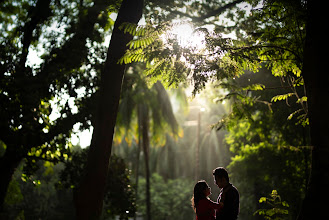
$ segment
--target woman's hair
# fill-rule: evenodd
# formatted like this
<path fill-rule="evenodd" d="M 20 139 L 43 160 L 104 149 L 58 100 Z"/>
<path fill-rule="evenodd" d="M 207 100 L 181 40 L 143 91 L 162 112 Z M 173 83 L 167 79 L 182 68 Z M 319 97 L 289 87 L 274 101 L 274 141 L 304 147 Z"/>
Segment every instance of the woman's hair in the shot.
<path fill-rule="evenodd" d="M 205 191 L 209 186 L 205 180 L 201 180 L 197 182 L 194 188 L 194 192 L 193 196 L 191 200 L 194 211 L 196 211 L 196 207 L 197 207 L 199 201 L 202 199 L 206 198 Z"/>

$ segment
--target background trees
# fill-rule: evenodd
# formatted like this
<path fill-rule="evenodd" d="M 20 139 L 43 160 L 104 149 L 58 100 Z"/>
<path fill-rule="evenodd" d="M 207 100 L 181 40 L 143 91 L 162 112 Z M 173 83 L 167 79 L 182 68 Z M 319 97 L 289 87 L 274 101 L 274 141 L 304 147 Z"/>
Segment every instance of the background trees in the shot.
<path fill-rule="evenodd" d="M 251 114 L 247 117 L 242 117 L 238 114 L 230 119 L 227 128 L 229 133 L 226 137 L 226 141 L 235 155 L 230 163 L 229 168 L 234 175 L 232 180 L 237 186 L 241 193 L 241 212 L 240 216 L 245 219 L 254 219 L 253 212 L 262 206 L 257 202 L 262 196 L 268 194 L 274 187 L 289 205 L 287 218 L 292 219 L 296 219 L 298 215 L 307 187 L 307 181 L 309 177 L 309 168 L 311 163 L 309 142 L 309 135 L 307 135 L 307 128 L 300 124 L 297 118 L 287 120 L 291 112 L 299 108 L 299 104 L 292 98 L 289 99 L 289 106 L 284 102 L 276 102 L 272 103 L 270 108 L 262 103 L 263 101 L 270 102 L 274 94 L 280 93 L 284 93 L 290 88 L 281 83 L 279 78 L 274 77 L 268 70 L 264 69 L 257 73 L 248 73 L 236 80 L 238 84 L 242 85 L 246 83 L 259 83 L 266 86 L 264 91 L 255 91 L 249 92 L 249 97 L 257 97 L 259 102 L 255 103 L 248 102 L 243 104 L 244 108 Z M 245 200 L 250 202 L 243 202 Z"/>
<path fill-rule="evenodd" d="M 136 157 L 137 168 L 135 169 L 136 175 L 136 189 L 138 186 L 139 159 L 141 150 L 142 150 L 145 164 L 146 194 L 147 219 L 151 219 L 150 177 L 150 142 L 156 143 L 163 139 L 168 135 L 176 137 L 178 132 L 178 125 L 174 115 L 169 97 L 160 81 L 156 81 L 150 89 L 147 85 L 140 72 L 141 68 L 137 66 L 132 66 L 126 75 L 125 82 L 121 99 L 121 103 L 119 107 L 119 114 L 118 125 L 122 125 L 126 129 L 123 131 L 130 131 L 132 136 L 126 136 L 124 132 L 117 131 L 119 134 L 119 142 L 123 138 L 122 136 L 138 143 L 138 147 Z M 137 130 L 135 135 L 133 132 L 135 130 L 130 128 L 134 114 L 137 119 Z"/>

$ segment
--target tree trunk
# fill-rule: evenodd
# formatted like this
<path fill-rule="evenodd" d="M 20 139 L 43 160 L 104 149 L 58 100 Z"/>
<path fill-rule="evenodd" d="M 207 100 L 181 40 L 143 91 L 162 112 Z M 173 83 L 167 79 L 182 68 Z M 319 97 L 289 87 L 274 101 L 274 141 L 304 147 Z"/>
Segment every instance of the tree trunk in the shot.
<path fill-rule="evenodd" d="M 166 171 L 168 179 L 174 179 L 176 175 L 175 171 L 176 169 L 175 160 L 178 158 L 175 158 L 175 152 L 174 154 L 173 149 L 172 142 L 169 135 L 167 134 L 166 133 L 166 138 L 167 156 L 167 164 L 168 170 Z"/>
<path fill-rule="evenodd" d="M 141 112 L 140 105 L 137 105 L 137 110 L 138 128 L 138 141 L 136 163 L 136 174 L 135 190 L 135 194 L 136 200 L 138 197 L 138 190 L 139 176 L 139 172 L 140 154 L 141 150 L 142 140 L 141 116 Z M 137 213 L 136 211 L 134 218 L 136 220 L 137 218 Z"/>
<path fill-rule="evenodd" d="M 329 59 L 328 53 L 329 49 L 324 37 L 329 31 L 326 14 L 326 7 L 318 1 L 313 1 L 309 0 L 307 5 L 308 11 L 308 15 L 306 39 L 304 53 L 303 73 L 308 101 L 308 110 L 310 126 L 310 131 L 312 150 L 312 159 L 310 179 L 308 186 L 308 190 L 298 219 L 329 219 L 328 204 L 327 198 L 329 197 L 329 121 L 329 104 L 328 100 L 329 94 L 329 74 L 327 63 Z"/>
<path fill-rule="evenodd" d="M 151 220 L 151 210 L 150 191 L 150 177 L 149 158 L 149 119 L 148 108 L 146 105 L 142 105 L 142 111 L 141 125 L 142 131 L 143 145 L 144 159 L 145 163 L 146 181 L 146 210 L 147 220 Z"/>
<path fill-rule="evenodd" d="M 116 121 L 117 114 L 122 82 L 124 74 L 125 66 L 118 64 L 118 60 L 123 56 L 127 48 L 127 43 L 132 40 L 132 36 L 118 29 L 122 23 L 127 22 L 137 24 L 142 15 L 143 4 L 143 0 L 123 0 L 117 19 L 115 23 L 110 43 L 104 68 L 101 75 L 101 79 L 100 92 L 98 102 L 98 110 L 95 119 L 95 125 L 88 157 L 88 161 L 85 178 L 83 179 L 79 188 L 75 196 L 75 200 L 77 219 L 99 219 L 101 215 L 106 184 L 112 145 L 114 129 Z"/>
<path fill-rule="evenodd" d="M 4 202 L 7 192 L 9 184 L 16 169 L 23 158 L 18 156 L 17 152 L 13 152 L 8 148 L 6 149 L 8 149 L 5 153 L 3 157 L 0 158 L 0 175 L 1 179 L 0 184 L 0 213 L 2 213 L 4 206 Z M 0 214 L 0 218 L 1 220 L 1 216 Z"/>

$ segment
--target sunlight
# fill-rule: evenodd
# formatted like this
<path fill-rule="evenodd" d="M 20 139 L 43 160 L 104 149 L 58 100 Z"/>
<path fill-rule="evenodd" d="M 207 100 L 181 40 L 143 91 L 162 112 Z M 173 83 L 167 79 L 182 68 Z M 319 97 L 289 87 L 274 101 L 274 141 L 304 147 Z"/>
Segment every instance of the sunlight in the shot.
<path fill-rule="evenodd" d="M 175 24 L 169 32 L 169 34 L 174 35 L 177 39 L 181 47 L 185 48 L 189 47 L 193 47 L 199 50 L 201 50 L 205 48 L 205 43 L 204 34 L 195 31 L 192 25 L 188 23 L 177 23 L 179 24 Z"/>
<path fill-rule="evenodd" d="M 81 148 L 85 148 L 90 146 L 92 137 L 93 130 L 93 126 L 90 127 L 90 129 L 85 129 L 87 130 L 81 131 L 79 129 L 79 123 L 78 123 L 74 125 L 73 129 L 73 133 L 71 139 L 72 144 L 75 145 L 80 145 Z"/>

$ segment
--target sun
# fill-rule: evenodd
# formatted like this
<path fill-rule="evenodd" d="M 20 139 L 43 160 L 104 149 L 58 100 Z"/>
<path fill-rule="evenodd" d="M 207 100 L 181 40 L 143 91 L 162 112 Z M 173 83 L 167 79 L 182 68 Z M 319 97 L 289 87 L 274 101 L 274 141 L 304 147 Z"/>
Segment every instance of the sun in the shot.
<path fill-rule="evenodd" d="M 174 36 L 178 41 L 179 45 L 184 48 L 191 47 L 198 49 L 196 50 L 201 50 L 205 48 L 205 37 L 202 33 L 195 31 L 195 28 L 189 23 L 177 23 L 179 24 L 174 24 L 170 30 L 169 31 L 170 35 Z"/>

